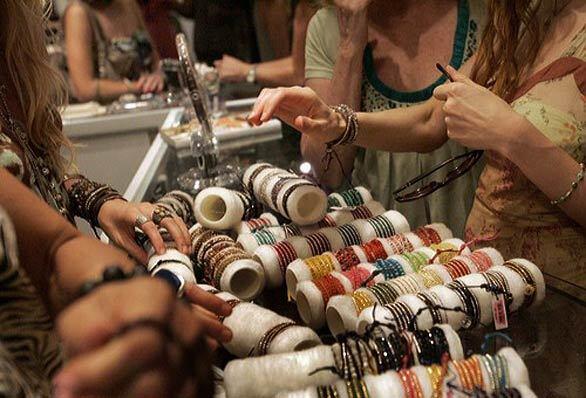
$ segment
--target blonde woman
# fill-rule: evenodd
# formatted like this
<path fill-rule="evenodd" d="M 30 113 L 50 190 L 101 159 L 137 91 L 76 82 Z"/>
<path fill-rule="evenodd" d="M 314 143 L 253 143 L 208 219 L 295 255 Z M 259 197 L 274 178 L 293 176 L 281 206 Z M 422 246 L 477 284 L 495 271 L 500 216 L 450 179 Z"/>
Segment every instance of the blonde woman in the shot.
<path fill-rule="evenodd" d="M 134 234 L 135 226 L 139 226 L 148 236 L 159 254 L 164 250 L 163 241 L 152 218 L 154 207 L 149 203 L 135 204 L 126 202 L 119 194 L 109 187 L 90 181 L 79 175 L 67 175 L 72 168 L 71 162 L 61 156 L 62 150 L 71 150 L 71 144 L 62 131 L 58 108 L 64 104 L 66 91 L 58 73 L 50 65 L 44 43 L 43 1 L 38 0 L 5 0 L 0 18 L 0 166 L 8 169 L 26 185 L 37 192 L 45 201 L 73 223 L 75 215 L 86 219 L 101 229 L 118 245 L 126 250 L 140 262 L 145 263 L 148 257 L 145 251 L 136 244 Z M 187 253 L 190 247 L 189 234 L 183 221 L 171 214 L 167 214 L 162 218 L 156 219 L 157 223 L 168 229 L 180 250 Z"/>
<path fill-rule="evenodd" d="M 398 109 L 376 113 L 357 113 L 359 129 L 354 146 L 395 152 L 431 150 L 450 140 L 472 148 L 486 151 L 486 166 L 481 176 L 467 224 L 468 237 L 497 235 L 489 244 L 500 250 L 505 258 L 525 257 L 541 265 L 550 283 L 586 300 L 586 189 L 584 165 L 586 161 L 586 3 L 582 0 L 560 1 L 548 0 L 490 1 L 488 3 L 489 19 L 475 58 L 459 72 L 447 68 L 455 82 L 438 87 L 430 101 L 407 109 Z M 347 120 L 333 111 L 308 87 L 263 91 L 250 117 L 255 124 L 274 116 L 280 117 L 322 145 L 338 138 L 345 128 Z M 462 201 L 463 197 L 452 197 L 453 202 Z M 415 176 L 419 170 L 405 170 Z"/>

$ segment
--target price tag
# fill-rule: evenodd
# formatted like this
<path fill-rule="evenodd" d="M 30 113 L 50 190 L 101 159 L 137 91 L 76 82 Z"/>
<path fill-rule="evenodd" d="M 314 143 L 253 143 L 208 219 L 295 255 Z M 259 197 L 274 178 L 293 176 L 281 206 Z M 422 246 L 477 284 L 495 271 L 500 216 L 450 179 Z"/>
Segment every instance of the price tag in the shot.
<path fill-rule="evenodd" d="M 508 319 L 506 309 L 505 299 L 503 294 L 499 294 L 492 297 L 492 309 L 495 328 L 496 330 L 500 330 L 508 328 Z"/>

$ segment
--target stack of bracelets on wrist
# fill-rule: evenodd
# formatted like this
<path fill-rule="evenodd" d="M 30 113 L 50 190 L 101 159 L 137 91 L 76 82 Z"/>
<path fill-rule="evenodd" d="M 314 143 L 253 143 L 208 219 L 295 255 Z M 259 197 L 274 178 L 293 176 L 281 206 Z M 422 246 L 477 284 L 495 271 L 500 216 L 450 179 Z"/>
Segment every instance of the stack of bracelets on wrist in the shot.
<path fill-rule="evenodd" d="M 346 122 L 346 126 L 344 132 L 336 139 L 331 141 L 326 144 L 328 148 L 332 148 L 341 145 L 345 145 L 352 144 L 356 139 L 359 127 L 357 119 L 356 114 L 350 107 L 344 104 L 339 105 L 330 107 L 331 110 L 337 113 L 343 117 Z"/>
<path fill-rule="evenodd" d="M 74 177 L 75 181 L 69 191 L 69 201 L 76 215 L 83 218 L 88 221 L 94 226 L 99 226 L 98 215 L 103 204 L 108 201 L 117 199 L 126 201 L 121 194 L 108 185 L 97 183 L 89 180 L 82 176 Z"/>
<path fill-rule="evenodd" d="M 131 272 L 125 272 L 120 266 L 114 265 L 116 266 L 110 266 L 104 269 L 101 278 L 83 283 L 78 292 L 77 298 L 85 296 L 92 292 L 96 289 L 105 284 L 112 282 L 120 281 L 142 276 L 148 276 L 147 270 L 141 266 L 136 266 Z"/>
<path fill-rule="evenodd" d="M 464 329 L 472 329 L 479 325 L 480 319 L 480 305 L 475 295 L 471 292 L 470 288 L 465 285 L 458 279 L 447 284 L 446 286 L 457 294 L 464 306 L 464 310 L 467 316 L 462 325 Z"/>
<path fill-rule="evenodd" d="M 534 278 L 532 274 L 526 267 L 519 263 L 512 260 L 510 260 L 502 264 L 506 267 L 510 269 L 519 275 L 523 280 L 525 284 L 524 296 L 524 300 L 521 306 L 521 309 L 527 308 L 531 306 L 535 299 L 537 289 L 537 285 Z"/>

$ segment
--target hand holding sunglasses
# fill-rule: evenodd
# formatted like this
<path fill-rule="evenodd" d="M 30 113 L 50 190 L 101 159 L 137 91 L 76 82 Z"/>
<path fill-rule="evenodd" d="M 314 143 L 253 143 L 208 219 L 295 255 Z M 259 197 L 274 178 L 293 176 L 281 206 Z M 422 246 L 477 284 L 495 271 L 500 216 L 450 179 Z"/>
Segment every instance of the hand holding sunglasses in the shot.
<path fill-rule="evenodd" d="M 441 163 L 432 169 L 412 179 L 395 191 L 393 193 L 395 200 L 399 202 L 405 202 L 412 201 L 423 198 L 429 195 L 443 187 L 470 171 L 475 164 L 479 161 L 483 154 L 483 150 L 475 150 L 449 159 Z M 435 97 L 441 100 L 446 100 L 446 97 L 437 97 L 436 92 L 442 88 L 452 85 L 455 81 L 450 73 L 439 64 L 435 65 L 451 83 L 438 87 L 434 93 Z M 447 100 L 443 107 L 446 114 L 446 123 L 448 130 L 448 136 L 451 138 L 449 133 L 451 121 L 448 115 L 449 109 L 446 109 L 448 102 Z M 433 175 L 437 175 L 436 179 L 422 185 L 418 183 L 427 179 Z M 452 73 L 456 71 L 452 68 L 448 67 Z M 458 79 L 463 75 L 458 74 Z M 443 173 L 448 167 L 449 170 Z"/>

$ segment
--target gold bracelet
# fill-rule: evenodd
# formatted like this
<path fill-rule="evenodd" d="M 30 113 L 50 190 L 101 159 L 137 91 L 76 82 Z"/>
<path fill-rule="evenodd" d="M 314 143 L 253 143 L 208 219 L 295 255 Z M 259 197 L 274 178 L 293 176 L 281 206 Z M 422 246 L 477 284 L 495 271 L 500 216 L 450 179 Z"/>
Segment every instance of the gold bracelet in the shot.
<path fill-rule="evenodd" d="M 575 180 L 571 183 L 571 186 L 569 190 L 559 198 L 551 201 L 551 205 L 557 205 L 561 204 L 567 200 L 574 192 L 577 188 L 580 182 L 584 179 L 585 171 L 585 164 L 583 163 L 579 163 L 580 169 L 576 176 Z"/>

